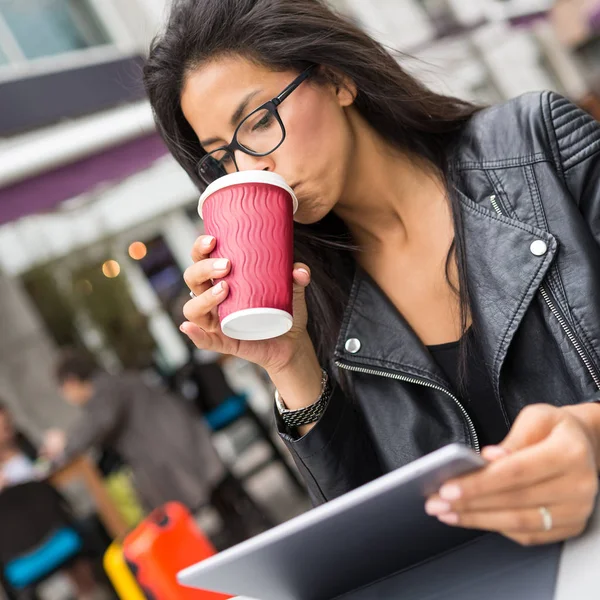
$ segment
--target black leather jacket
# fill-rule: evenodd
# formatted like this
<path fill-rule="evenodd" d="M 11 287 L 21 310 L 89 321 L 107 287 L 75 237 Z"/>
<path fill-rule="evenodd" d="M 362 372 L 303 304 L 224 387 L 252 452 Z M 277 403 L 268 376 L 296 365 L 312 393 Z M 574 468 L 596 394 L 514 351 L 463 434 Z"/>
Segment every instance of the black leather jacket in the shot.
<path fill-rule="evenodd" d="M 543 402 L 558 406 L 596 400 L 600 393 L 600 126 L 588 115 L 557 93 L 531 93 L 476 114 L 466 126 L 455 161 L 458 190 L 462 201 L 468 277 L 471 284 L 473 317 L 478 322 L 482 351 L 508 427 L 526 404 Z M 478 450 L 479 438 L 460 400 L 429 353 L 385 295 L 366 274 L 358 271 L 351 291 L 332 364 L 333 379 L 341 368 L 350 371 L 356 399 L 349 401 L 337 387 L 323 416 L 311 432 L 299 440 L 287 435 L 280 421 L 279 429 L 307 483 L 314 502 L 327 501 L 450 442 L 463 442 Z"/>

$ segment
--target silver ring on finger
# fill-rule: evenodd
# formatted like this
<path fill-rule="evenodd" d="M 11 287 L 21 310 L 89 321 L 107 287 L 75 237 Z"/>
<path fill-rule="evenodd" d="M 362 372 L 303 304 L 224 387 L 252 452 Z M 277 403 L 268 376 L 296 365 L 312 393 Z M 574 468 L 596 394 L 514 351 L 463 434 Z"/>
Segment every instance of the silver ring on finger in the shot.
<path fill-rule="evenodd" d="M 190 294 L 189 294 L 192 299 L 194 299 L 198 296 L 192 291 L 190 291 Z"/>
<path fill-rule="evenodd" d="M 552 530 L 553 526 L 553 520 L 552 515 L 549 509 L 543 506 L 538 509 L 540 514 L 542 518 L 542 525 L 544 532 L 548 532 Z"/>

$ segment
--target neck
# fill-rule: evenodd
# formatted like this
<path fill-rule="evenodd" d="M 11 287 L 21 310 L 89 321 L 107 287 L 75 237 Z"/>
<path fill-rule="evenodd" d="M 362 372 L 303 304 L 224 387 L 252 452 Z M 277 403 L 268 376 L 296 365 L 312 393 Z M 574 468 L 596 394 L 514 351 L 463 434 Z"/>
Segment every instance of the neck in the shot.
<path fill-rule="evenodd" d="M 403 153 L 381 137 L 356 111 L 351 111 L 349 117 L 356 145 L 349 171 L 351 175 L 341 199 L 335 209 L 336 214 L 346 223 L 361 250 L 379 250 L 392 244 L 397 248 L 428 231 L 432 220 L 439 220 L 440 213 L 447 216 L 450 212 L 447 197 L 442 178 L 433 167 L 420 158 Z"/>

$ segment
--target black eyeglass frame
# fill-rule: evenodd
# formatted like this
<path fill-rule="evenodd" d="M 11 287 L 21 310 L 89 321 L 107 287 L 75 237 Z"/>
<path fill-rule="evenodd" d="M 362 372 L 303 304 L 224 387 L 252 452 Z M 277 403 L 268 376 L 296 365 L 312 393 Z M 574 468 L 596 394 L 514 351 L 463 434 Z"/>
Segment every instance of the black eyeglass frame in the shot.
<path fill-rule="evenodd" d="M 244 153 L 251 156 L 260 157 L 266 156 L 272 153 L 282 145 L 286 138 L 286 129 L 277 109 L 279 105 L 309 77 L 316 65 L 312 65 L 306 69 L 277 96 L 266 102 L 244 117 L 236 128 L 231 142 L 227 145 L 215 149 L 205 155 L 199 162 L 197 166 L 197 171 L 200 177 L 208 184 L 212 183 L 205 180 L 201 173 L 201 168 L 204 162 L 211 158 L 215 152 L 224 151 L 230 155 L 238 172 L 240 171 L 235 158 L 235 151 L 239 150 Z M 282 138 L 278 144 L 268 152 L 262 153 L 255 152 L 239 143 L 237 139 L 237 134 L 245 122 L 257 113 L 268 109 L 276 118 L 282 130 Z"/>

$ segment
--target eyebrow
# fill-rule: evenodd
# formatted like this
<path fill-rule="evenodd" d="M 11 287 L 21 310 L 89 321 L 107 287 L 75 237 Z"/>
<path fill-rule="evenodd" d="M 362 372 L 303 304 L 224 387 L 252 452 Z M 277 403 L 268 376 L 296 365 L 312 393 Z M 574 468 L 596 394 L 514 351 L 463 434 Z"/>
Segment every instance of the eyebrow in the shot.
<path fill-rule="evenodd" d="M 236 109 L 232 116 L 230 120 L 230 125 L 233 127 L 237 126 L 242 117 L 246 111 L 249 104 L 252 99 L 263 90 L 256 90 L 251 92 L 244 97 Z M 221 138 L 214 137 L 206 140 L 200 141 L 200 145 L 204 148 L 221 140 Z"/>

